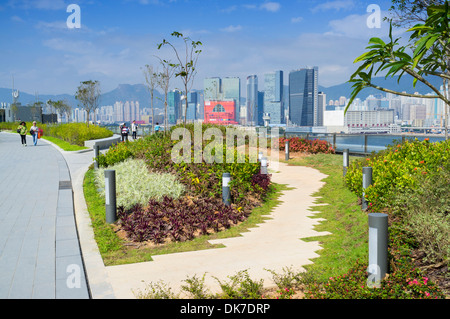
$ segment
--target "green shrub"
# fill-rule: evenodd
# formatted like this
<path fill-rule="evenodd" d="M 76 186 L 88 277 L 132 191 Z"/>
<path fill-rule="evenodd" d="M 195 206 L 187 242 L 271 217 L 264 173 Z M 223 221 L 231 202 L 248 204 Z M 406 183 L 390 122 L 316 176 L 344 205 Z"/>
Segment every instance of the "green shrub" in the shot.
<path fill-rule="evenodd" d="M 131 152 L 127 143 L 118 143 L 116 144 L 111 146 L 108 151 L 104 154 L 99 154 L 98 158 L 97 158 L 99 166 L 104 168 L 110 166 L 120 163 L 132 157 L 132 152 Z"/>
<path fill-rule="evenodd" d="M 136 204 L 147 205 L 150 199 L 161 200 L 164 196 L 168 196 L 172 198 L 178 198 L 185 192 L 185 187 L 177 181 L 176 177 L 170 174 L 156 173 L 150 173 L 143 160 L 137 160 L 129 159 L 121 163 L 115 165 L 110 168 L 116 170 L 116 182 L 117 206 L 129 209 Z M 104 195 L 104 168 L 99 168 L 96 172 L 96 183 L 101 189 L 101 194 Z"/>
<path fill-rule="evenodd" d="M 67 123 L 69 124 L 48 125 L 44 130 L 44 134 L 48 136 L 52 136 L 58 138 L 67 142 L 74 145 L 84 146 L 85 141 L 98 139 L 105 138 L 113 136 L 113 132 L 105 128 L 95 125 L 90 125 L 89 127 L 84 123 Z"/>
<path fill-rule="evenodd" d="M 373 184 L 365 190 L 366 199 L 370 204 L 372 209 L 377 210 L 384 208 L 395 191 L 396 192 L 410 188 L 414 188 L 418 185 L 416 181 L 418 176 L 430 174 L 441 171 L 444 164 L 448 162 L 450 158 L 450 150 L 449 152 L 450 141 L 431 143 L 426 139 L 421 142 L 416 139 L 412 141 L 407 141 L 401 144 L 391 146 L 386 150 L 373 155 L 365 159 L 353 161 L 349 167 L 345 177 L 345 181 L 350 190 L 362 198 L 362 167 L 373 167 Z"/>
<path fill-rule="evenodd" d="M 395 215 L 402 219 L 403 226 L 410 236 L 415 238 L 417 246 L 426 253 L 426 259 L 430 262 L 439 262 L 443 261 L 450 264 L 450 195 L 449 191 L 450 179 L 450 171 L 448 168 L 430 176 L 418 178 L 416 189 L 406 189 L 400 192 L 395 193 L 390 203 L 389 207 Z"/>

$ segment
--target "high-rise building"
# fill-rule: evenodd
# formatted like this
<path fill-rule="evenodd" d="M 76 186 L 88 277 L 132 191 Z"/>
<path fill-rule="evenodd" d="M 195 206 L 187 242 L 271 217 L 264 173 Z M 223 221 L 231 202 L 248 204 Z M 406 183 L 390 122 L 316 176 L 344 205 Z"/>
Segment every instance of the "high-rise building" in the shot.
<path fill-rule="evenodd" d="M 265 74 L 265 78 L 264 105 L 264 112 L 270 119 L 268 124 L 280 124 L 284 123 L 283 109 L 283 71 L 276 71 L 269 73 Z"/>
<path fill-rule="evenodd" d="M 290 100 L 289 117 L 290 121 L 295 125 L 302 126 L 319 126 L 321 121 L 323 122 L 323 110 L 319 108 L 318 93 L 318 67 L 311 68 L 307 68 L 291 71 L 289 75 Z"/>
<path fill-rule="evenodd" d="M 193 121 L 197 119 L 197 108 L 199 97 L 199 93 L 197 92 L 189 92 L 187 96 L 188 104 L 188 108 L 186 114 L 186 120 L 189 121 Z"/>
<path fill-rule="evenodd" d="M 178 120 L 182 118 L 181 111 L 181 92 L 177 90 L 174 90 L 167 93 L 167 123 L 170 124 L 176 124 Z"/>
<path fill-rule="evenodd" d="M 258 125 L 258 106 L 259 108 L 258 101 L 258 79 L 257 75 L 251 75 L 247 77 L 247 92 L 246 109 L 247 107 L 246 121 L 247 125 L 254 126 Z"/>
<path fill-rule="evenodd" d="M 317 126 L 323 126 L 324 120 L 324 113 L 326 109 L 326 94 L 323 92 L 318 92 L 318 115 Z"/>

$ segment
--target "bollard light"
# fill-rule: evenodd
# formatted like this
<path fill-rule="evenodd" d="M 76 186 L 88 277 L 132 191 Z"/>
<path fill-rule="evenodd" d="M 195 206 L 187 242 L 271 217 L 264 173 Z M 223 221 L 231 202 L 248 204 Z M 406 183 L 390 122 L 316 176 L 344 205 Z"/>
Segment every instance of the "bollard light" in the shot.
<path fill-rule="evenodd" d="M 368 208 L 368 203 L 365 197 L 365 189 L 367 189 L 372 183 L 372 174 L 373 170 L 372 167 L 363 167 L 363 172 L 362 170 L 363 175 L 363 179 L 362 181 L 363 185 L 362 202 L 362 209 L 364 210 Z"/>
<path fill-rule="evenodd" d="M 258 155 L 258 162 L 261 162 L 262 156 L 263 158 L 263 153 L 261 150 Z"/>
<path fill-rule="evenodd" d="M 373 287 L 379 287 L 379 283 L 385 277 L 388 272 L 388 215 L 383 213 L 368 213 L 369 225 L 369 263 L 367 271 L 369 275 L 367 281 L 368 286 Z"/>
<path fill-rule="evenodd" d="M 230 205 L 231 201 L 230 185 L 231 177 L 230 173 L 223 173 L 222 178 L 222 191 L 223 203 L 228 206 Z"/>
<path fill-rule="evenodd" d="M 290 151 L 289 149 L 290 145 L 289 140 L 286 140 L 285 143 L 285 160 L 288 161 L 289 159 L 289 151 Z"/>
<path fill-rule="evenodd" d="M 260 173 L 263 174 L 268 174 L 267 167 L 267 159 L 266 157 L 262 157 L 261 160 L 261 169 Z"/>
<path fill-rule="evenodd" d="M 112 223 L 116 222 L 117 218 L 116 197 L 116 179 L 115 170 L 104 170 L 105 178 L 105 207 L 106 223 Z"/>
<path fill-rule="evenodd" d="M 97 169 L 99 168 L 98 158 L 99 156 L 99 145 L 95 144 L 94 149 L 95 162 L 94 163 L 94 168 Z"/>
<path fill-rule="evenodd" d="M 349 149 L 344 149 L 343 152 L 343 174 L 345 177 L 349 164 Z"/>

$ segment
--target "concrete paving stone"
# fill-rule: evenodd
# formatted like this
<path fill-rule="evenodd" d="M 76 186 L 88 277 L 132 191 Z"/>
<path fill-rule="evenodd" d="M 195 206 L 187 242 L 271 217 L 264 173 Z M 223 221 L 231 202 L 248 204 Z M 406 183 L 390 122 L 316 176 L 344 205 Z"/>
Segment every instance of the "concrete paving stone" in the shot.
<path fill-rule="evenodd" d="M 73 239 L 78 240 L 78 236 L 74 225 L 70 226 L 60 226 L 56 228 L 56 240 L 59 241 L 67 240 L 71 240 Z"/>
<path fill-rule="evenodd" d="M 52 281 L 43 281 L 35 282 L 35 284 L 33 287 L 31 299 L 56 299 L 56 285 L 54 280 Z"/>
<path fill-rule="evenodd" d="M 73 214 L 73 195 L 72 190 L 65 189 L 63 190 L 59 190 L 59 195 L 57 203 L 58 210 L 60 208 L 67 208 L 72 209 L 72 216 Z"/>
<path fill-rule="evenodd" d="M 80 250 L 79 243 L 77 239 L 69 239 L 67 240 L 60 240 L 56 241 L 56 256 L 57 258 L 62 257 L 72 256 L 80 254 Z"/>
<path fill-rule="evenodd" d="M 78 300 L 83 299 L 88 299 L 90 298 L 86 284 L 83 282 L 81 282 L 80 287 L 74 286 L 76 287 L 68 287 L 67 281 L 65 279 L 61 279 L 56 281 L 56 289 L 55 287 L 56 292 L 55 293 L 56 299 L 74 299 Z"/>
<path fill-rule="evenodd" d="M 82 259 L 80 255 L 72 255 L 70 256 L 56 257 L 56 280 L 62 279 L 66 279 L 73 274 L 80 274 L 80 275 L 84 273 L 84 267 Z"/>

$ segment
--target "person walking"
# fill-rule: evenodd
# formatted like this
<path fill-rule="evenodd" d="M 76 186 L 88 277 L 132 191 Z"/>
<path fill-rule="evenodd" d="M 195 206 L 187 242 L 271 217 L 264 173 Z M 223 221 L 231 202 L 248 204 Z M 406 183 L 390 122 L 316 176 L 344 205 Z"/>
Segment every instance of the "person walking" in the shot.
<path fill-rule="evenodd" d="M 131 126 L 132 136 L 135 141 L 137 138 L 137 129 L 138 125 L 136 123 L 134 119 Z"/>
<path fill-rule="evenodd" d="M 26 138 L 27 130 L 26 124 L 23 120 L 18 127 L 17 130 L 21 137 L 21 141 L 23 146 L 27 146 Z"/>
<path fill-rule="evenodd" d="M 33 143 L 35 147 L 37 145 L 38 137 L 38 132 L 39 128 L 35 125 L 37 124 L 36 121 L 33 121 L 33 125 L 30 128 L 30 134 L 31 134 L 33 138 Z"/>
<path fill-rule="evenodd" d="M 155 133 L 158 133 L 160 129 L 159 123 L 157 122 L 154 128 Z"/>
<path fill-rule="evenodd" d="M 121 129 L 122 141 L 123 143 L 126 140 L 128 143 L 128 137 L 129 129 L 126 125 L 124 122 Z"/>

